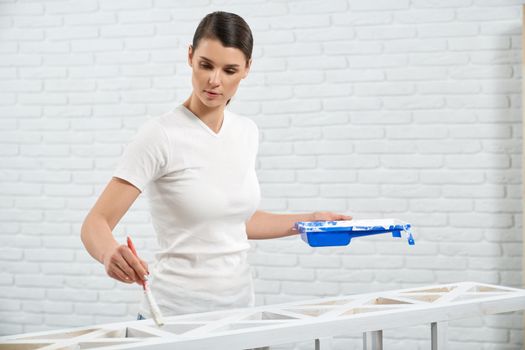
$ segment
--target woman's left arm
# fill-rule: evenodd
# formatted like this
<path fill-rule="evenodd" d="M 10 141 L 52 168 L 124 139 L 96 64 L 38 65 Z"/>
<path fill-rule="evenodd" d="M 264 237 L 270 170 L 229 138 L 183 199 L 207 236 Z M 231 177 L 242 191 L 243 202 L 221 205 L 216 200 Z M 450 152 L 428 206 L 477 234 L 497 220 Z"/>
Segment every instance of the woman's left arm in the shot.
<path fill-rule="evenodd" d="M 283 237 L 293 235 L 299 233 L 294 229 L 294 224 L 299 221 L 320 221 L 351 220 L 352 216 L 323 211 L 304 214 L 277 214 L 261 211 L 256 211 L 250 219 L 246 223 L 248 239 L 267 239 Z"/>

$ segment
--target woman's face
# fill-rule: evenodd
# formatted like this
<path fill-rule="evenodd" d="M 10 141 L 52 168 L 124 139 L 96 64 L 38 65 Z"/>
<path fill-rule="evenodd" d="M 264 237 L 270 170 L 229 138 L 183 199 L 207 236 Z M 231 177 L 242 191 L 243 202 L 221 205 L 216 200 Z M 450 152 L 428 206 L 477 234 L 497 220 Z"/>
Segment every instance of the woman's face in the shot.
<path fill-rule="evenodd" d="M 195 50 L 190 45 L 188 56 L 188 62 L 192 69 L 192 78 L 193 92 L 203 104 L 209 107 L 217 107 L 226 103 L 235 93 L 239 85 L 240 81 L 246 77 L 249 71 L 251 60 L 248 63 L 244 54 L 240 49 L 223 46 L 220 41 L 211 39 L 201 39 Z"/>

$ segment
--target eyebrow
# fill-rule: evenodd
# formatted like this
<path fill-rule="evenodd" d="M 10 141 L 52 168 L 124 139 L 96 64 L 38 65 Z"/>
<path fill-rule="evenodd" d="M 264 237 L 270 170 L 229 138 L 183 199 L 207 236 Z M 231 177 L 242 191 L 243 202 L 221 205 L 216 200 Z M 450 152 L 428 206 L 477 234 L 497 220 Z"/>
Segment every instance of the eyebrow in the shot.
<path fill-rule="evenodd" d="M 211 63 L 215 63 L 212 60 L 203 56 L 199 56 L 199 58 L 200 58 Z M 226 67 L 231 68 L 237 68 L 240 66 L 237 64 L 229 64 L 227 65 L 226 66 Z"/>

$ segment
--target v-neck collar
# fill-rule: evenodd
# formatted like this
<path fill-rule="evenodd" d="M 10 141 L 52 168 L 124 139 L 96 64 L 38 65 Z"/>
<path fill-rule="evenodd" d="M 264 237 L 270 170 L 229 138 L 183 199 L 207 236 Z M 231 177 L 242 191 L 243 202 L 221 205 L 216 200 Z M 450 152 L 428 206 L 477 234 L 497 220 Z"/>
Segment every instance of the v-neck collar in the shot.
<path fill-rule="evenodd" d="M 223 117 L 223 119 L 221 127 L 218 132 L 213 131 L 208 125 L 207 125 L 196 115 L 183 104 L 181 104 L 180 107 L 186 115 L 187 115 L 198 124 L 214 137 L 220 137 L 224 132 L 225 127 L 229 118 L 227 118 L 227 114 L 226 110 L 224 110 Z"/>

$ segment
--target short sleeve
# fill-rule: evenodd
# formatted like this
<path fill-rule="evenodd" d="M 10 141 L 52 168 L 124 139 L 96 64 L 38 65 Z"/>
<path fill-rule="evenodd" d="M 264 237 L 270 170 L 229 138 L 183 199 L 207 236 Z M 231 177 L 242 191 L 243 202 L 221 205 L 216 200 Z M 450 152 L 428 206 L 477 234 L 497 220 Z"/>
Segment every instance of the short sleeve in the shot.
<path fill-rule="evenodd" d="M 123 155 L 119 161 L 116 169 L 113 173 L 113 176 L 129 182 L 143 192 L 148 183 L 157 179 L 166 173 L 166 170 L 169 163 L 169 141 L 165 131 L 161 125 L 155 120 L 150 120 L 142 126 L 132 140 L 126 147 Z"/>

